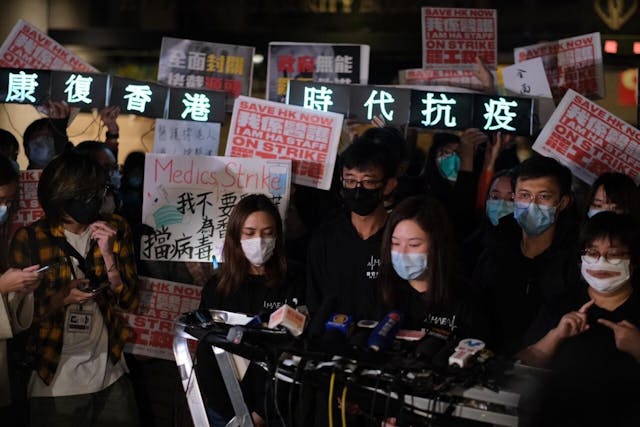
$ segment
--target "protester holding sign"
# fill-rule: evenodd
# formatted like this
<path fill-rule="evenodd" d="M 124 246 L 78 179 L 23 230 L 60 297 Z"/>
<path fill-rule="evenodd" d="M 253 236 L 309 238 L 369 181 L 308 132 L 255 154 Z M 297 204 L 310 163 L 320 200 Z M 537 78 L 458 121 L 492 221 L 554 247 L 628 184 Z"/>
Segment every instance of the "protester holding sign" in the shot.
<path fill-rule="evenodd" d="M 300 303 L 303 282 L 300 269 L 288 262 L 285 254 L 282 221 L 277 208 L 266 195 L 253 194 L 245 197 L 233 208 L 229 220 L 222 253 L 224 261 L 202 292 L 201 308 L 225 310 L 258 315 L 269 314 L 285 304 L 294 306 Z M 210 344 L 203 342 L 198 349 L 198 365 L 197 370 L 212 425 L 225 425 L 233 414 Z M 274 408 L 264 409 L 264 396 L 267 379 L 261 368 L 250 366 L 242 382 L 243 393 L 256 425 L 272 425 L 273 420 L 265 419 L 265 412 L 275 414 Z"/>
<path fill-rule="evenodd" d="M 29 162 L 27 169 L 43 169 L 51 160 L 55 156 L 59 154 L 72 145 L 68 139 L 66 130 L 68 123 L 70 111 L 69 106 L 63 102 L 48 102 L 47 109 L 49 117 L 36 120 L 29 125 L 24 132 L 23 143 L 24 150 Z"/>
<path fill-rule="evenodd" d="M 16 232 L 10 247 L 10 264 L 18 269 L 36 263 L 44 267 L 42 283 L 34 292 L 33 323 L 27 351 L 34 364 L 28 390 L 31 426 L 105 425 L 138 426 L 137 410 L 122 351 L 132 332 L 118 312 L 135 310 L 139 303 L 138 282 L 129 226 L 119 216 L 98 214 L 105 192 L 106 174 L 100 166 L 87 156 L 72 150 L 54 158 L 44 170 L 38 188 L 39 201 L 45 212 L 44 218 Z"/>

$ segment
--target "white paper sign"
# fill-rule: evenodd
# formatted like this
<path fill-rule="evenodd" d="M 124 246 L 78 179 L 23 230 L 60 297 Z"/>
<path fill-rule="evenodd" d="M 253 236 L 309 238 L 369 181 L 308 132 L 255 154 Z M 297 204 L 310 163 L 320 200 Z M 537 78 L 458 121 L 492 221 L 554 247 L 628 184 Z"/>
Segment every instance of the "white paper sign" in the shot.
<path fill-rule="evenodd" d="M 214 156 L 218 155 L 221 125 L 218 123 L 203 123 L 191 121 L 159 119 L 157 119 L 155 128 L 153 152 L 161 154 L 194 155 L 199 155 Z"/>
<path fill-rule="evenodd" d="M 141 260 L 210 262 L 214 256 L 220 259 L 228 219 L 234 206 L 244 195 L 259 193 L 266 195 L 275 203 L 284 219 L 290 197 L 291 161 L 282 159 L 233 158 L 229 157 L 146 154 L 143 211 L 143 222 L 154 229 L 154 234 L 143 236 L 141 244 Z"/>

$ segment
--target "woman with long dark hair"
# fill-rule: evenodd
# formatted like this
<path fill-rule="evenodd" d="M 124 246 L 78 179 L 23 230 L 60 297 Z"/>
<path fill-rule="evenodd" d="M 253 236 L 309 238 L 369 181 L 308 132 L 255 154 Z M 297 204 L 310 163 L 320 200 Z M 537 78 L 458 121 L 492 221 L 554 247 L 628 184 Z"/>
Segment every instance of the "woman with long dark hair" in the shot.
<path fill-rule="evenodd" d="M 404 200 L 394 209 L 387 222 L 382 242 L 379 284 L 381 307 L 383 311 L 396 310 L 403 314 L 403 328 L 437 330 L 443 335 L 465 338 L 471 337 L 482 339 L 486 336 L 486 323 L 484 318 L 472 304 L 472 300 L 464 290 L 455 256 L 453 232 L 444 207 L 435 198 L 416 196 Z"/>
<path fill-rule="evenodd" d="M 233 208 L 228 221 L 222 254 L 223 261 L 202 291 L 201 309 L 214 309 L 260 315 L 274 311 L 284 304 L 297 305 L 300 301 L 299 290 L 303 289 L 304 281 L 299 268 L 286 260 L 282 222 L 277 208 L 266 195 L 254 194 L 245 197 Z M 224 425 L 232 416 L 230 402 L 222 384 L 210 345 L 204 344 L 198 348 L 198 374 L 212 425 Z M 249 409 L 253 411 L 254 423 L 262 425 L 265 412 L 263 407 L 266 378 L 262 369 L 250 366 L 242 382 L 243 393 Z M 269 424 L 275 421 L 266 419 Z"/>

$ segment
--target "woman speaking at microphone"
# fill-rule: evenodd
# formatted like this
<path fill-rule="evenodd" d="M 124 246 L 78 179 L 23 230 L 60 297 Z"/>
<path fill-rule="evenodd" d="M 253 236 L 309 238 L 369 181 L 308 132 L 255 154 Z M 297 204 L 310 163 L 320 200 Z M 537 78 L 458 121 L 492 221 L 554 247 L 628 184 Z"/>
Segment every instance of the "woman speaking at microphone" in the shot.
<path fill-rule="evenodd" d="M 451 337 L 484 339 L 487 334 L 487 323 L 485 318 L 471 302 L 470 290 L 466 290 L 457 274 L 460 270 L 454 252 L 454 235 L 444 207 L 436 200 L 430 197 L 416 196 L 404 200 L 394 209 L 387 222 L 383 236 L 379 282 L 380 309 L 383 314 L 393 309 L 403 314 L 402 328 L 407 329 L 424 329 L 443 338 Z"/>
<path fill-rule="evenodd" d="M 222 253 L 223 261 L 203 290 L 200 308 L 223 310 L 258 315 L 274 311 L 284 304 L 297 305 L 301 302 L 300 290 L 304 289 L 304 278 L 300 268 L 287 261 L 285 254 L 282 220 L 277 208 L 267 196 L 260 194 L 253 194 L 242 198 L 230 213 Z M 226 392 L 210 344 L 199 345 L 197 373 L 206 404 L 211 424 L 224 426 L 233 415 L 230 401 Z M 276 420 L 265 420 L 264 399 L 266 375 L 262 369 L 250 366 L 241 384 L 245 400 L 256 425 L 275 425 Z M 275 415 L 275 411 L 270 407 L 269 415 Z"/>

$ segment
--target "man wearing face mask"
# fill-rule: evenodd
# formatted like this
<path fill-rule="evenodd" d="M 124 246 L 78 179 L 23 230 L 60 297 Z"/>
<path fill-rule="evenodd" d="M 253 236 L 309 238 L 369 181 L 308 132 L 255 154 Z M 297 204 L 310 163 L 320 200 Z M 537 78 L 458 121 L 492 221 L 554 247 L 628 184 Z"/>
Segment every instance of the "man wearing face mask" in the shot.
<path fill-rule="evenodd" d="M 45 213 L 44 218 L 16 232 L 10 247 L 10 265 L 18 269 L 37 263 L 48 268 L 43 274 L 41 285 L 34 291 L 33 324 L 26 352 L 33 358 L 33 370 L 28 388 L 31 426 L 97 425 L 138 426 L 138 416 L 132 388 L 126 374 L 127 368 L 123 355 L 123 346 L 132 334 L 120 312 L 135 310 L 139 302 L 139 284 L 129 227 L 123 219 L 115 215 L 100 215 L 100 209 L 105 193 L 106 175 L 104 170 L 88 156 L 71 150 L 53 159 L 44 169 L 38 187 L 38 199 Z"/>
<path fill-rule="evenodd" d="M 380 248 L 383 228 L 388 214 L 384 207 L 384 198 L 392 192 L 397 184 L 396 175 L 398 166 L 385 145 L 372 143 L 361 137 L 342 153 L 341 175 L 342 195 L 344 202 L 344 207 L 334 214 L 317 230 L 310 243 L 307 258 L 307 302 L 311 313 L 317 311 L 324 301 L 336 301 L 337 306 L 333 310 L 362 318 L 370 315 L 371 301 L 375 296 L 375 285 L 380 264 Z"/>
<path fill-rule="evenodd" d="M 40 119 L 33 122 L 25 129 L 23 139 L 23 147 L 29 162 L 27 169 L 43 169 L 51 160 L 55 156 L 61 153 L 72 146 L 68 139 L 66 131 L 68 123 L 70 110 L 66 103 L 58 102 L 49 102 L 48 107 L 49 117 Z"/>
<path fill-rule="evenodd" d="M 572 207 L 571 172 L 555 160 L 547 157 L 537 156 L 524 161 L 514 172 L 514 217 L 521 230 L 521 239 L 507 239 L 484 249 L 473 273 L 473 280 L 479 294 L 483 295 L 484 301 L 492 323 L 493 347 L 510 356 L 521 347 L 523 336 L 543 303 L 552 301 L 567 290 L 576 286 L 578 274 L 577 219 Z"/>

